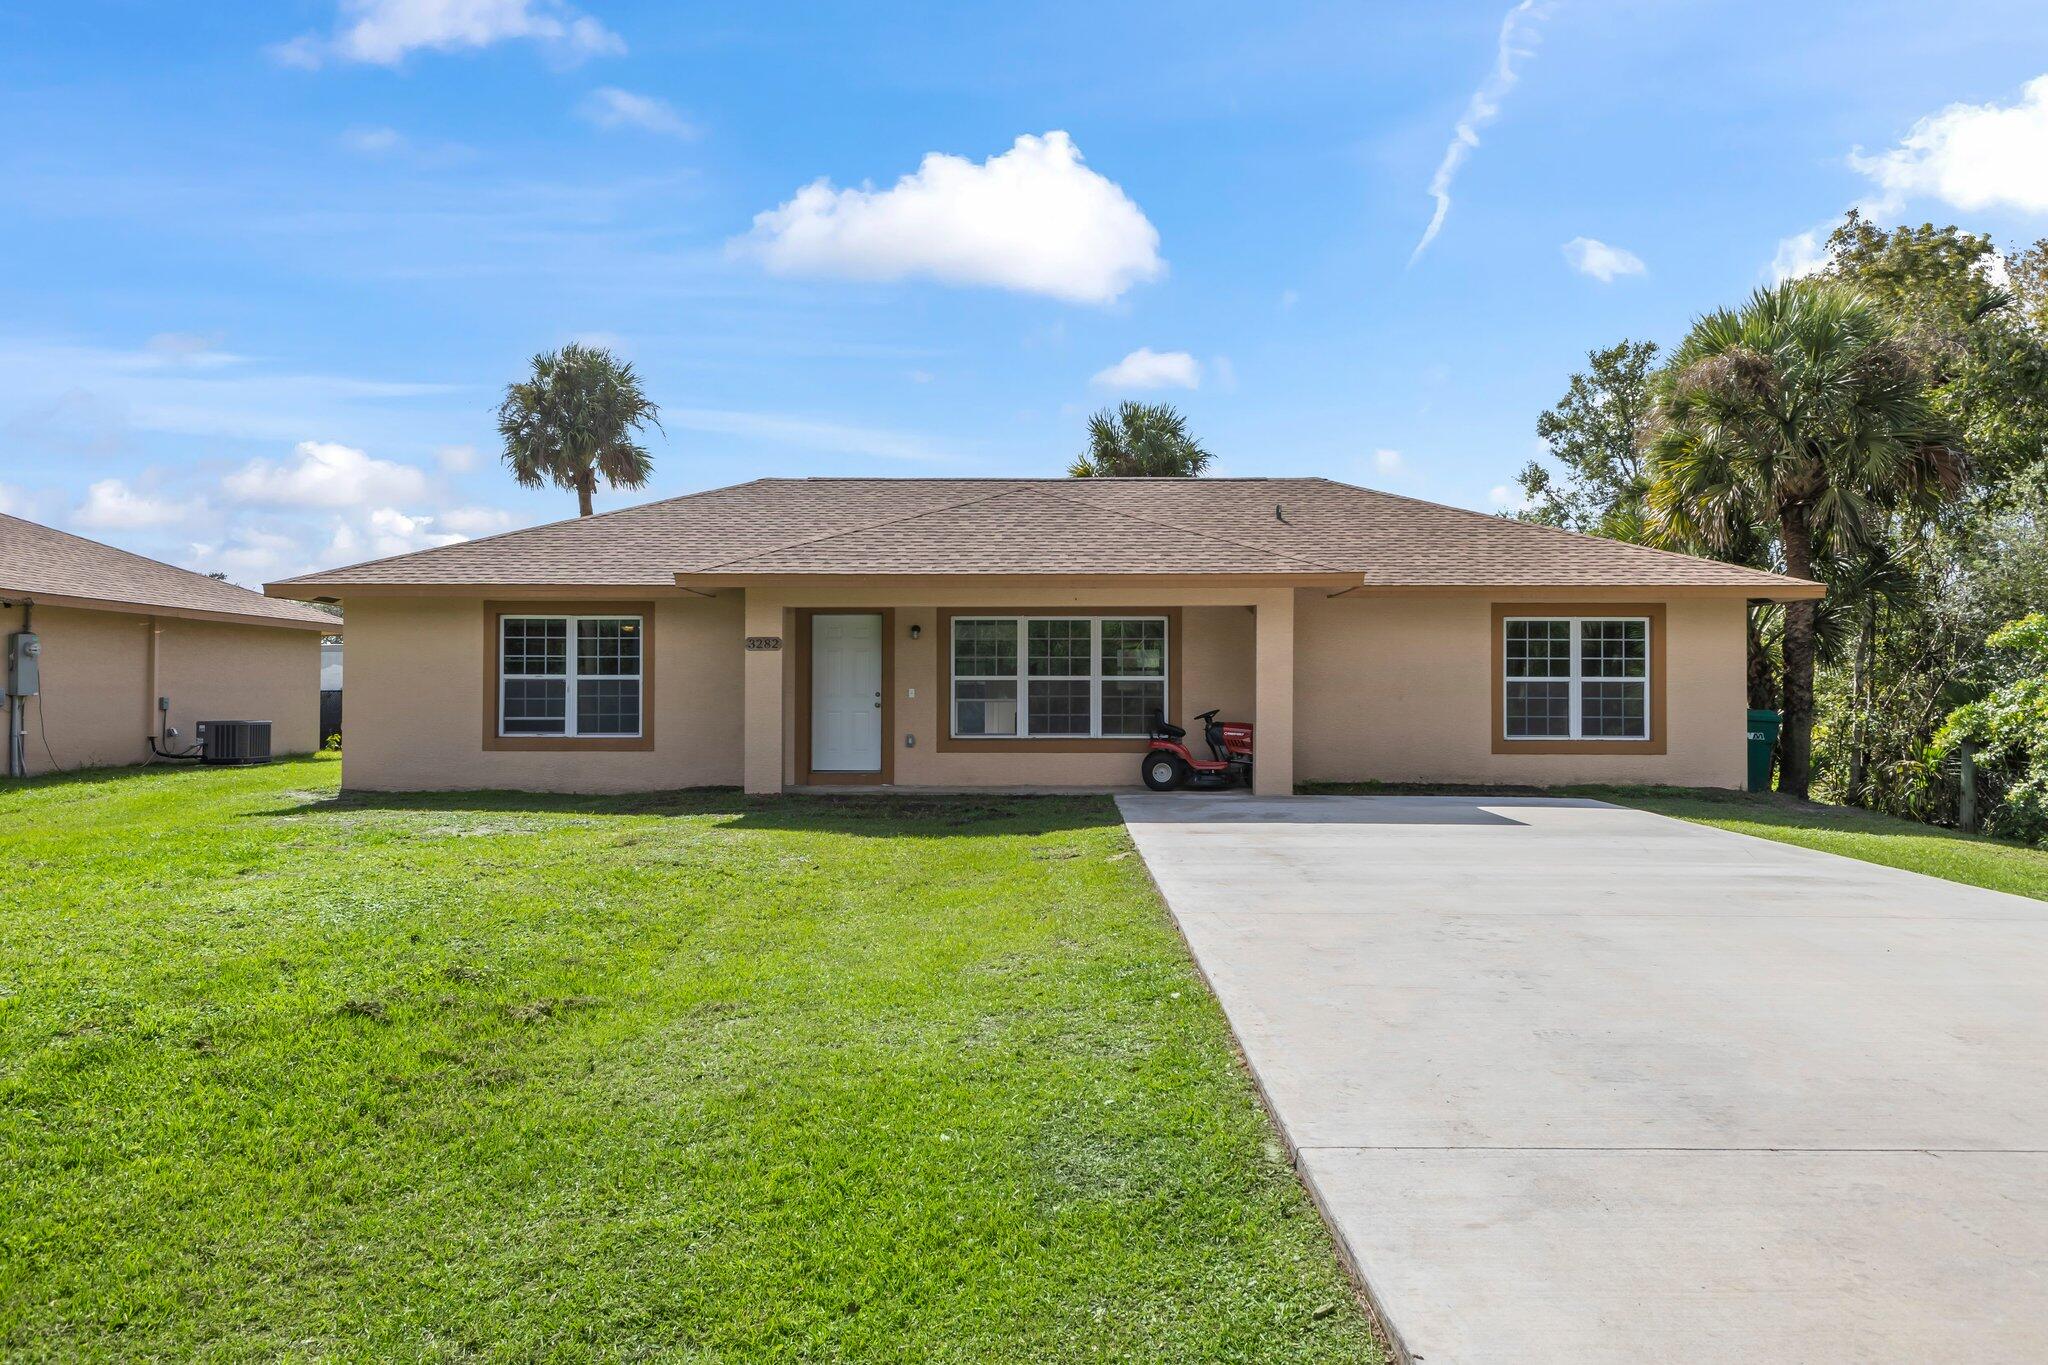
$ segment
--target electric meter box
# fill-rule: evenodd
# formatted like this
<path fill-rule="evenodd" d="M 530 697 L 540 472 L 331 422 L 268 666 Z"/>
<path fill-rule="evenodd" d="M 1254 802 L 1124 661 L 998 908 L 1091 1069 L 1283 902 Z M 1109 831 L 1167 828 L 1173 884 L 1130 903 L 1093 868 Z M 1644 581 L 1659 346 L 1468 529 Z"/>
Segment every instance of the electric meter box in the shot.
<path fill-rule="evenodd" d="M 6 693 L 11 696 L 34 696 L 39 694 L 39 665 L 40 645 L 38 636 L 32 632 L 18 631 L 8 635 L 7 655 Z"/>

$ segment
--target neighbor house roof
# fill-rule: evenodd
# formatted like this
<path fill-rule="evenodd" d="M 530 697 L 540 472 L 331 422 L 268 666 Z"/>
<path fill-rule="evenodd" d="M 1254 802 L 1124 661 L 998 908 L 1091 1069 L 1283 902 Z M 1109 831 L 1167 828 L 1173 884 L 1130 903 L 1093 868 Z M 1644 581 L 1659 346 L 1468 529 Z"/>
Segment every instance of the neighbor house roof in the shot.
<path fill-rule="evenodd" d="M 1382 588 L 1530 587 L 1535 588 L 1662 587 L 1746 592 L 1759 597 L 1813 595 L 1816 586 L 1775 574 L 1550 528 L 1316 478 L 1236 479 L 818 479 L 766 479 L 290 579 L 266 589 L 281 596 L 337 595 L 347 589 L 514 586 L 627 587 L 746 581 L 772 575 L 1075 575 L 1094 576 L 1289 575 Z"/>
<path fill-rule="evenodd" d="M 340 632 L 340 618 L 298 602 L 276 600 L 244 588 L 9 515 L 0 514 L 0 599 L 33 601 L 50 605 L 211 619 Z"/>

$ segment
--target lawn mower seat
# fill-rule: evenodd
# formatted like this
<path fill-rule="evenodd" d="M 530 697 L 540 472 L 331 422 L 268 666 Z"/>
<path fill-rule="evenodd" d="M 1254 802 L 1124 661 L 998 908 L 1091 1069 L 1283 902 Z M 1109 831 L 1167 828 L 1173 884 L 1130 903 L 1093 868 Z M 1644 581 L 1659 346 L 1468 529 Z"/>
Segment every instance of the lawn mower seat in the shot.
<path fill-rule="evenodd" d="M 1184 728 L 1170 724 L 1165 720 L 1163 712 L 1155 711 L 1151 727 L 1151 733 L 1156 736 L 1176 740 L 1184 739 L 1186 732 Z"/>

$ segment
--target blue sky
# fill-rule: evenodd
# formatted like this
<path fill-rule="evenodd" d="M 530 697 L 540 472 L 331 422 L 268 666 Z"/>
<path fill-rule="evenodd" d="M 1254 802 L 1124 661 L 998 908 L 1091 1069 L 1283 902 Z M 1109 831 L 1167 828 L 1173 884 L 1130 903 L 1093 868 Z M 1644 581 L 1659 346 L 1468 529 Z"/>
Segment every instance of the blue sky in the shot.
<path fill-rule="evenodd" d="M 2048 234 L 2048 81 L 2048 8 L 2035 3 L 1491 3 L 1299 5 L 628 4 L 618 0 L 361 0 L 192 6 L 0 4 L 0 509 L 246 582 L 571 514 L 571 495 L 515 489 L 499 466 L 491 409 L 534 350 L 597 339 L 635 362 L 665 413 L 653 486 L 604 507 L 772 474 L 1060 474 L 1090 410 L 1127 395 L 1178 403 L 1228 474 L 1322 474 L 1467 506 L 1493 508 L 1535 446 L 1531 425 L 1589 349 L 1628 336 L 1674 341 L 1690 319 L 1811 256 L 1801 239 L 1861 202 L 1893 221 L 1958 221 L 2017 244 Z"/>

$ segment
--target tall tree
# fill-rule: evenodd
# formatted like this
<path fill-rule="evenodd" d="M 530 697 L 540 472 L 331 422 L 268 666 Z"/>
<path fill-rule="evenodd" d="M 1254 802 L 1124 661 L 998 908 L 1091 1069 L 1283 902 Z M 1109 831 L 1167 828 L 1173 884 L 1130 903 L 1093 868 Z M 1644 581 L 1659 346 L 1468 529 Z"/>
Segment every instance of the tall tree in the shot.
<path fill-rule="evenodd" d="M 1170 405 L 1125 401 L 1114 411 L 1106 409 L 1091 416 L 1088 425 L 1088 449 L 1069 466 L 1070 477 L 1187 477 L 1201 474 L 1213 458 L 1189 433 L 1185 417 Z"/>
<path fill-rule="evenodd" d="M 572 344 L 557 351 L 534 355 L 530 377 L 509 385 L 497 413 L 506 463 L 519 485 L 535 488 L 550 484 L 577 492 L 580 516 L 592 515 L 594 491 L 600 478 L 612 488 L 642 488 L 653 471 L 649 452 L 633 438 L 648 423 L 659 429 L 657 406 L 645 397 L 633 367 L 601 348 Z"/>
<path fill-rule="evenodd" d="M 1882 231 L 1853 210 L 1829 236 L 1826 276 L 1855 287 L 1889 316 L 1929 374 L 1930 399 L 1971 457 L 1975 475 L 1972 497 L 1996 509 L 2041 502 L 2048 463 L 2048 241 L 2009 255 L 2000 253 L 1987 235 L 1931 224 Z"/>
<path fill-rule="evenodd" d="M 1537 419 L 1536 430 L 1562 475 L 1533 460 L 1517 476 L 1526 503 L 1519 519 L 1626 540 L 1640 540 L 1646 487 L 1642 438 L 1653 406 L 1652 381 L 1657 344 L 1624 340 L 1614 346 L 1588 353 L 1588 370 L 1572 374 L 1565 396 Z"/>
<path fill-rule="evenodd" d="M 1740 310 L 1721 310 L 1698 319 L 1658 381 L 1647 500 L 1653 521 L 1667 536 L 1708 545 L 1728 545 L 1759 524 L 1775 537 L 1769 557 L 1793 576 L 1813 579 L 1824 554 L 1849 555 L 1879 539 L 1887 510 L 1953 489 L 1955 468 L 1927 397 L 1927 374 L 1884 314 L 1865 297 L 1839 283 L 1808 279 L 1759 290 Z M 1810 786 L 1817 606 L 1804 600 L 1785 606 L 1782 644 L 1784 707 L 1781 788 L 1803 798 Z"/>

